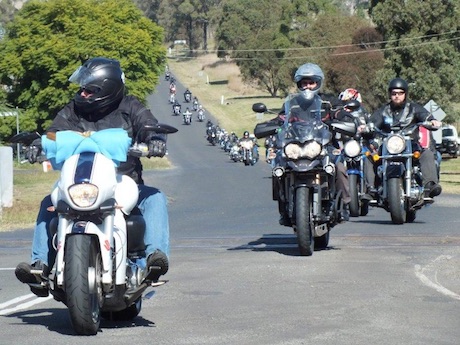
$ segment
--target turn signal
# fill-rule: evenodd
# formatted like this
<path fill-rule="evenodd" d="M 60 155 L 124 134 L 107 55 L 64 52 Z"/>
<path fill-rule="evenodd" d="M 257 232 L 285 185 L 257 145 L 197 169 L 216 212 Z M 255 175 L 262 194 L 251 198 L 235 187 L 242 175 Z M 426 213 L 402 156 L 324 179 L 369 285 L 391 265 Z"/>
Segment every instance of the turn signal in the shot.
<path fill-rule="evenodd" d="M 421 155 L 422 154 L 418 151 L 416 151 L 413 153 L 413 157 L 416 159 L 419 159 Z"/>
<path fill-rule="evenodd" d="M 380 160 L 380 156 L 378 154 L 374 154 L 373 156 L 372 154 L 372 158 L 374 162 L 378 162 Z"/>

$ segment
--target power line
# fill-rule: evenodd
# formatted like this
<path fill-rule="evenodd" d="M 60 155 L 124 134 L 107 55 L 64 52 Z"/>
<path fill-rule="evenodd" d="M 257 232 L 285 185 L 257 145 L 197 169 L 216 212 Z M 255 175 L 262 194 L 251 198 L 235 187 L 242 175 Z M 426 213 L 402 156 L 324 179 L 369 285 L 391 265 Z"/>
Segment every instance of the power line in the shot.
<path fill-rule="evenodd" d="M 339 56 L 350 55 L 365 54 L 384 51 L 405 49 L 428 45 L 430 45 L 460 40 L 460 36 L 448 39 L 424 42 L 408 45 L 402 45 L 391 47 L 372 49 L 363 49 L 355 51 L 338 53 L 332 53 L 328 56 Z M 232 50 L 232 52 L 274 52 L 276 51 L 283 52 L 281 51 L 312 50 L 336 49 L 340 48 L 361 46 L 361 44 L 351 44 L 349 45 L 326 46 L 320 47 L 290 48 L 281 49 L 239 50 Z M 433 37 L 449 34 L 449 33 L 441 33 L 443 34 L 426 35 L 412 38 L 374 42 L 368 42 L 369 45 L 384 43 L 390 43 L 408 40 Z M 274 59 L 283 60 L 288 60 L 303 59 L 322 55 L 317 54 L 315 55 L 306 55 L 295 57 L 280 57 Z M 231 60 L 244 61 L 256 60 L 259 57 L 245 58 L 232 57 Z M 182 57 L 185 59 L 192 59 L 195 57 Z M 460 31 L 452 31 L 451 33 L 456 33 Z M 193 50 L 198 52 L 201 50 Z"/>

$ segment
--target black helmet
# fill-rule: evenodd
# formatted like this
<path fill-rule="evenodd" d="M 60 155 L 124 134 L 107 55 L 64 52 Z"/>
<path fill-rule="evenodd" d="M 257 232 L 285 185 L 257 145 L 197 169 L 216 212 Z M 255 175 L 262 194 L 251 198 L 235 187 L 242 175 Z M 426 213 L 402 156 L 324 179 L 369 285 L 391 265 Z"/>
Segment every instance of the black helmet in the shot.
<path fill-rule="evenodd" d="M 79 84 L 82 89 L 87 89 L 91 95 L 87 98 L 81 96 L 81 88 L 74 98 L 76 107 L 84 113 L 98 112 L 107 108 L 117 106 L 121 101 L 124 95 L 125 84 L 124 81 L 124 75 L 118 60 L 101 57 L 97 57 L 88 60 L 73 73 L 68 81 Z"/>
<path fill-rule="evenodd" d="M 389 84 L 388 89 L 389 94 L 391 94 L 391 91 L 395 89 L 401 89 L 405 91 L 405 92 L 407 96 L 408 90 L 408 84 L 404 79 L 400 78 L 395 78 L 391 80 Z"/>
<path fill-rule="evenodd" d="M 249 133 L 250 132 L 246 131 L 243 133 L 243 137 L 246 137 L 244 138 L 249 137 Z"/>

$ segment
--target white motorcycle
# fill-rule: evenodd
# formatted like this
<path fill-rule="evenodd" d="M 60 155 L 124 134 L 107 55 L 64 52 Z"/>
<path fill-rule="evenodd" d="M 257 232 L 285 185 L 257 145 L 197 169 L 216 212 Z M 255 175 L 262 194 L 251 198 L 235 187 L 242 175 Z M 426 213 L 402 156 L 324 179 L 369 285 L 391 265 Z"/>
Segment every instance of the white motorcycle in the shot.
<path fill-rule="evenodd" d="M 57 301 L 61 301 L 67 306 L 74 330 L 80 335 L 95 335 L 99 329 L 101 317 L 113 320 L 129 320 L 137 316 L 141 309 L 142 295 L 147 288 L 163 285 L 166 281 L 155 281 L 151 279 L 160 268 L 155 266 L 146 272 L 145 246 L 143 241 L 145 229 L 145 221 L 135 207 L 138 199 L 138 189 L 134 180 L 127 176 L 117 174 L 116 166 L 118 162 L 125 161 L 128 154 L 139 157 L 147 156 L 148 150 L 147 145 L 136 141 L 130 148 L 132 140 L 123 129 L 108 129 L 96 132 L 84 133 L 69 131 L 50 133 L 42 137 L 42 147 L 55 168 L 61 170 L 59 179 L 55 184 L 51 192 L 52 208 L 58 215 L 51 224 L 50 231 L 57 254 L 55 262 L 48 277 L 49 290 Z M 177 132 L 174 127 L 160 124 L 156 126 L 147 126 L 143 129 L 165 134 Z"/>

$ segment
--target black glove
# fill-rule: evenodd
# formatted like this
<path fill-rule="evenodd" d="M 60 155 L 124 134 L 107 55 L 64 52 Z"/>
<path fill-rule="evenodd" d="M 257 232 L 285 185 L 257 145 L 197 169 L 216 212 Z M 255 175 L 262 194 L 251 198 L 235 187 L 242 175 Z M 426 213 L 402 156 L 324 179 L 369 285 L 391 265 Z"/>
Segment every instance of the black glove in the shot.
<path fill-rule="evenodd" d="M 38 159 L 41 154 L 42 149 L 41 144 L 41 138 L 38 138 L 33 141 L 30 145 L 31 146 L 26 147 L 25 152 L 25 157 L 29 162 L 30 164 L 34 164 Z"/>
<path fill-rule="evenodd" d="M 149 140 L 148 144 L 149 152 L 147 157 L 163 157 L 166 153 L 166 142 L 163 140 L 157 138 L 153 138 Z"/>

